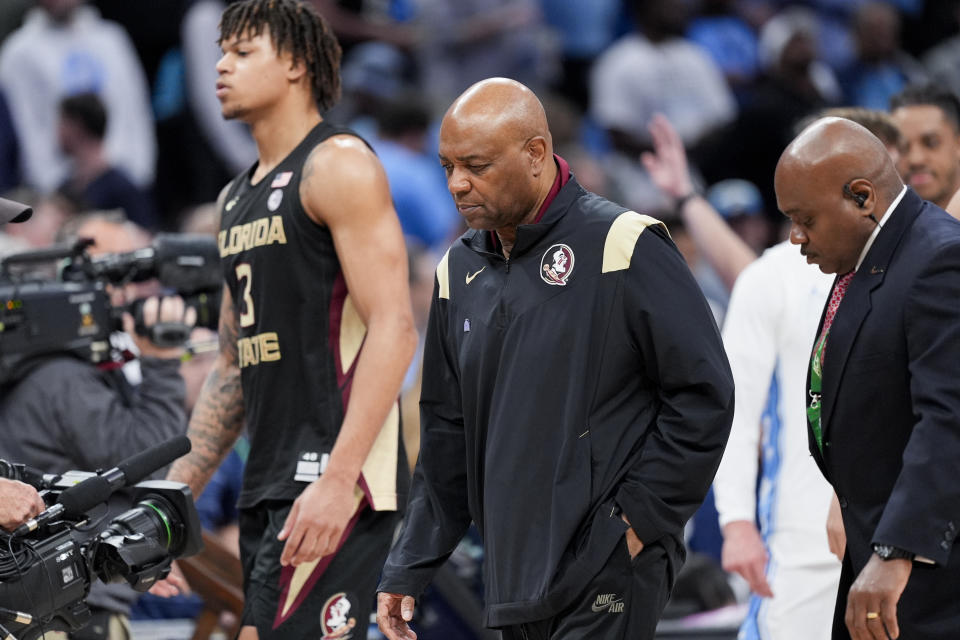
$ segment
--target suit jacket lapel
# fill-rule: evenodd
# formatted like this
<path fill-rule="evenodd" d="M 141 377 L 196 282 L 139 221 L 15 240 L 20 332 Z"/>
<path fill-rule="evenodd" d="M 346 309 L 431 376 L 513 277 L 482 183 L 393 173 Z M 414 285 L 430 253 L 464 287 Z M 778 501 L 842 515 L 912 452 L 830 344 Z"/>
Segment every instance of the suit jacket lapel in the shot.
<path fill-rule="evenodd" d="M 828 337 L 824 359 L 822 381 L 822 425 L 824 437 L 826 441 L 842 375 L 852 348 L 862 324 L 870 312 L 872 292 L 881 286 L 896 248 L 900 242 L 904 232 L 913 222 L 919 213 L 923 201 L 909 188 L 897 208 L 884 224 L 856 274 L 851 281 L 833 323 Z"/>

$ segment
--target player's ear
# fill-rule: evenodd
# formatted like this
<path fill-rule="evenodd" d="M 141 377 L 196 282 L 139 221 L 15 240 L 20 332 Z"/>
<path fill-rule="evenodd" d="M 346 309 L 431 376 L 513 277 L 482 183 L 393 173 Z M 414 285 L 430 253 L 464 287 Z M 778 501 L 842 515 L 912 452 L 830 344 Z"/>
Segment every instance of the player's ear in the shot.
<path fill-rule="evenodd" d="M 293 57 L 288 54 L 288 66 L 286 74 L 289 81 L 293 83 L 298 82 L 306 76 L 307 72 L 306 63 L 302 60 L 294 60 Z"/>

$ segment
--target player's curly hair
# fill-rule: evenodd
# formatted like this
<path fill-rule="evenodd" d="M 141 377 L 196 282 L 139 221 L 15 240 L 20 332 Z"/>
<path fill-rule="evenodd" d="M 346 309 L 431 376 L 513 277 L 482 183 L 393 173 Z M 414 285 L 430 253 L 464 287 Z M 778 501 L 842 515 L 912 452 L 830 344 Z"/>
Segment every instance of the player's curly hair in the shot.
<path fill-rule="evenodd" d="M 290 52 L 295 63 L 303 63 L 306 67 L 314 99 L 320 111 L 325 112 L 339 100 L 341 92 L 340 81 L 341 48 L 333 32 L 326 21 L 313 7 L 298 0 L 243 0 L 229 5 L 221 16 L 219 45 L 233 37 L 241 35 L 258 36 L 267 30 L 278 53 Z"/>

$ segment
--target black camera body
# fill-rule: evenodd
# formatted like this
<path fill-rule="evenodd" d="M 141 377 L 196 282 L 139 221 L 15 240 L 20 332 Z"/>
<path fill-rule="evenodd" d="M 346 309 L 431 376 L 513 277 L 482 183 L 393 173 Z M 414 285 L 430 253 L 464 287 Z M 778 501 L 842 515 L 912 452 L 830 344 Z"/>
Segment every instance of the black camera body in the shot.
<path fill-rule="evenodd" d="M 0 263 L 0 386 L 15 379 L 22 364 L 37 357 L 66 353 L 94 363 L 109 361 L 112 357 L 110 333 L 122 329 L 122 312 L 131 311 L 138 320 L 138 331 L 146 332 L 138 317 L 143 301 L 136 301 L 128 307 L 118 308 L 111 305 L 107 285 L 122 285 L 156 278 L 164 288 L 181 296 L 197 313 L 197 325 L 217 329 L 222 282 L 218 248 L 214 238 L 197 234 L 159 234 L 150 247 L 132 252 L 91 257 L 87 251 L 91 241 L 81 240 L 71 246 L 27 252 L 9 256 Z M 190 329 L 184 325 L 156 324 L 147 335 L 160 346 L 178 346 L 186 343 Z"/>
<path fill-rule="evenodd" d="M 145 591 L 168 574 L 173 560 L 196 553 L 203 546 L 199 519 L 189 487 L 179 483 L 158 480 L 141 482 L 132 486 L 134 506 L 113 518 L 103 530 L 91 531 L 90 516 L 84 515 L 48 522 L 20 537 L 15 535 L 0 548 L 0 629 L 20 640 L 38 638 L 46 631 L 74 631 L 85 626 L 91 615 L 85 600 L 93 580 L 98 578 L 105 582 L 126 582 L 137 591 Z M 97 474 L 67 472 L 42 493 L 48 505 L 55 505 L 61 492 L 80 478 L 98 478 Z"/>

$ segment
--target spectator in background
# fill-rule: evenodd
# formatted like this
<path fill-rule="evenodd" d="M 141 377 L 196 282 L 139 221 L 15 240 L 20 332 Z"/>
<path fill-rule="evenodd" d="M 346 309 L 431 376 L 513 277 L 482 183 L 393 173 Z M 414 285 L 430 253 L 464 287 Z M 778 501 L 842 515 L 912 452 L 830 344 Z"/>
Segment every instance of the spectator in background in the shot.
<path fill-rule="evenodd" d="M 38 0 L 38 6 L 27 15 L 24 25 L 10 36 L 0 49 L 0 87 L 6 94 L 20 142 L 23 177 L 27 184 L 45 192 L 53 191 L 67 176 L 67 160 L 58 150 L 56 136 L 57 105 L 63 96 L 84 92 L 98 92 L 113 117 L 105 137 L 106 154 L 110 162 L 126 170 L 135 183 L 142 187 L 150 185 L 154 177 L 156 144 L 145 77 L 129 37 L 119 25 L 103 20 L 94 8 L 83 5 L 83 0 Z"/>
<path fill-rule="evenodd" d="M 589 2 L 571 2 L 567 0 L 541 0 L 545 21 L 556 30 L 560 39 L 561 53 L 561 74 L 554 86 L 554 90 L 573 102 L 582 114 L 589 108 L 589 73 L 594 61 L 613 41 L 625 20 L 622 0 L 593 0 Z"/>
<path fill-rule="evenodd" d="M 856 45 L 857 57 L 839 76 L 847 104 L 882 110 L 886 108 L 892 96 L 908 85 L 924 81 L 927 75 L 918 62 L 902 50 L 900 41 L 901 21 L 896 8 L 886 2 L 868 2 L 859 8 L 854 16 L 852 28 Z"/>
<path fill-rule="evenodd" d="M 709 134 L 731 121 L 736 113 L 735 99 L 719 68 L 700 47 L 683 38 L 689 11 L 686 3 L 663 0 L 636 0 L 631 5 L 641 29 L 625 36 L 612 45 L 596 62 L 591 74 L 591 115 L 598 125 L 607 131 L 615 151 L 604 160 L 605 168 L 627 207 L 650 212 L 668 212 L 672 203 L 660 193 L 644 169 L 636 160 L 638 153 L 651 148 L 651 138 L 646 127 L 655 113 L 662 113 L 670 122 L 688 148 L 695 146 Z"/>
<path fill-rule="evenodd" d="M 368 140 L 377 136 L 377 116 L 391 102 L 399 99 L 400 94 L 406 90 L 413 91 L 412 70 L 409 59 L 396 47 L 382 42 L 368 42 L 355 46 L 344 56 L 341 71 L 343 97 L 324 117 L 331 121 L 346 123 Z"/>
<path fill-rule="evenodd" d="M 698 16 L 692 20 L 687 31 L 687 38 L 704 48 L 722 71 L 728 83 L 735 92 L 752 83 L 760 70 L 758 55 L 758 40 L 757 35 L 748 23 L 736 11 L 734 0 L 704 0 Z"/>
<path fill-rule="evenodd" d="M 949 90 L 956 95 L 960 95 L 960 32 L 960 0 L 951 0 L 950 17 L 950 26 L 954 35 L 941 42 L 926 52 L 923 57 L 924 68 L 929 75 L 932 82 Z"/>
<path fill-rule="evenodd" d="M 59 191 L 69 199 L 76 203 L 78 209 L 122 209 L 129 220 L 145 228 L 154 229 L 159 225 L 152 200 L 146 192 L 133 184 L 124 170 L 111 165 L 105 153 L 104 138 L 108 123 L 108 115 L 100 98 L 94 93 L 82 93 L 65 98 L 60 102 L 57 135 L 60 148 L 71 161 L 70 172 L 65 182 L 60 185 Z"/>
<path fill-rule="evenodd" d="M 458 94 L 476 81 L 493 76 L 507 76 L 534 87 L 545 85 L 556 71 L 557 55 L 555 44 L 544 24 L 537 0 L 415 0 L 417 19 L 421 29 L 418 59 L 422 87 L 440 104 L 446 105 Z"/>
<path fill-rule="evenodd" d="M 194 118 L 204 137 L 216 155 L 232 175 L 245 170 L 256 160 L 256 146 L 245 123 L 223 119 L 214 88 L 217 81 L 216 63 L 222 54 L 216 42 L 220 17 L 226 5 L 223 0 L 196 0 L 186 12 L 181 27 L 181 37 L 187 88 L 187 99 Z"/>
<path fill-rule="evenodd" d="M 902 146 L 897 169 L 903 180 L 922 198 L 945 208 L 954 194 L 960 189 L 960 100 L 950 91 L 930 84 L 908 88 L 893 97 L 890 104 L 892 116 L 902 135 Z"/>
<path fill-rule="evenodd" d="M 335 33 L 345 53 L 350 51 L 356 44 L 371 41 L 378 41 L 403 50 L 409 50 L 415 46 L 418 35 L 416 29 L 407 23 L 414 18 L 416 11 L 416 0 L 305 0 L 315 8 L 328 22 Z"/>
<path fill-rule="evenodd" d="M 405 235 L 414 238 L 428 248 L 437 249 L 448 246 L 454 232 L 460 225 L 460 217 L 449 196 L 443 171 L 437 164 L 435 157 L 427 156 L 426 143 L 431 122 L 429 109 L 425 103 L 412 94 L 407 94 L 381 105 L 377 115 L 378 134 L 371 142 L 387 174 L 394 205 Z"/>
<path fill-rule="evenodd" d="M 615 146 L 622 149 L 649 149 L 651 142 L 646 126 L 655 112 L 663 113 L 673 125 L 688 148 L 696 144 L 707 134 L 732 120 L 736 112 L 735 102 L 720 70 L 702 49 L 684 38 L 689 10 L 686 3 L 669 0 L 634 0 L 631 5 L 640 26 L 638 31 L 625 36 L 612 45 L 596 62 L 591 79 L 591 113 L 598 123 L 610 132 Z"/>
<path fill-rule="evenodd" d="M 831 70 L 816 56 L 817 23 L 814 15 L 808 10 L 800 7 L 790 7 L 772 18 L 761 28 L 759 53 L 763 74 L 755 87 L 746 94 L 744 106 L 734 126 L 727 131 L 709 157 L 700 156 L 700 166 L 711 181 L 727 178 L 747 179 L 759 188 L 764 198 L 765 210 L 772 215 L 776 210 L 771 171 L 786 144 L 793 138 L 795 123 L 835 102 L 840 97 L 839 86 Z"/>

